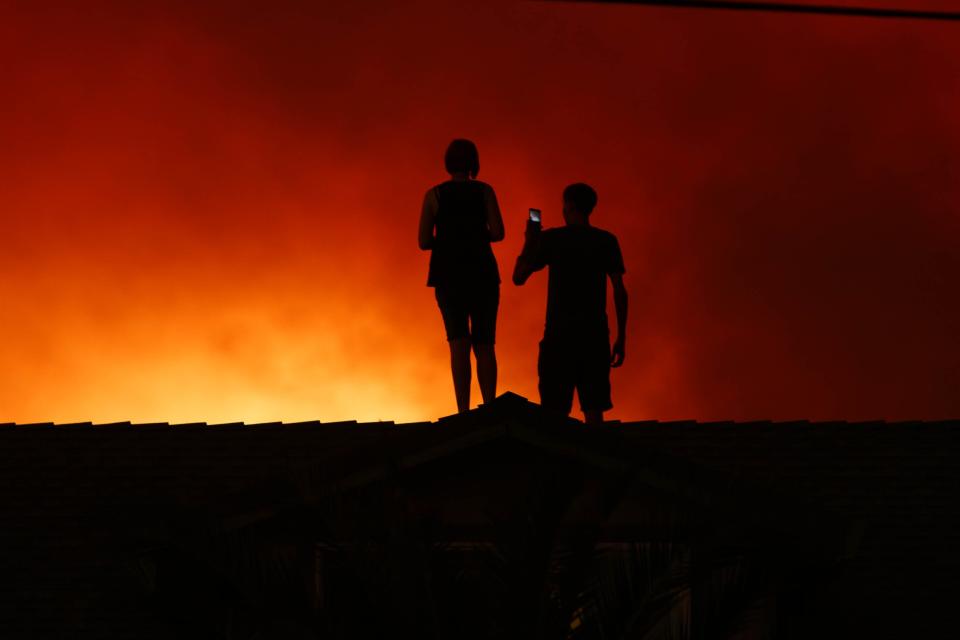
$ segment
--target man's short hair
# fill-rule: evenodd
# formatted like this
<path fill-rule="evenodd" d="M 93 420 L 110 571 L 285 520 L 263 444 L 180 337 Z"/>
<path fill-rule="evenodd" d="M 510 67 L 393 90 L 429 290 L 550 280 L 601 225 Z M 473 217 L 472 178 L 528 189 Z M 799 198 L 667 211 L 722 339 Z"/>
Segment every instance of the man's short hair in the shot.
<path fill-rule="evenodd" d="M 565 202 L 570 202 L 578 212 L 585 215 L 589 215 L 596 206 L 598 198 L 595 189 L 584 183 L 576 183 L 568 186 L 564 189 L 563 198 Z"/>
<path fill-rule="evenodd" d="M 471 178 L 475 178 L 479 172 L 479 154 L 476 146 L 472 141 L 465 139 L 456 139 L 451 142 L 446 151 L 445 156 L 445 167 L 448 173 L 467 173 Z"/>

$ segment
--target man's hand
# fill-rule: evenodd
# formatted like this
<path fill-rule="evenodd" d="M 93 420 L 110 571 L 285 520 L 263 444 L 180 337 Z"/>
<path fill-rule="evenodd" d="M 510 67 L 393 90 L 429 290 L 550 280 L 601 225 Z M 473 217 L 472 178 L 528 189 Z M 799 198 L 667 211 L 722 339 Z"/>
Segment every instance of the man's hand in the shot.
<path fill-rule="evenodd" d="M 524 231 L 525 243 L 525 248 L 528 245 L 536 242 L 542 230 L 539 224 L 528 221 Z"/>
<path fill-rule="evenodd" d="M 611 355 L 611 367 L 618 367 L 622 365 L 625 357 L 625 335 L 627 323 L 627 318 L 628 298 L 621 273 L 615 273 L 610 275 L 613 286 L 613 295 L 616 312 L 617 322 L 617 339 L 613 347 Z"/>
<path fill-rule="evenodd" d="M 618 337 L 612 348 L 611 359 L 611 367 L 616 368 L 622 366 L 625 356 L 625 341 L 622 337 Z"/>

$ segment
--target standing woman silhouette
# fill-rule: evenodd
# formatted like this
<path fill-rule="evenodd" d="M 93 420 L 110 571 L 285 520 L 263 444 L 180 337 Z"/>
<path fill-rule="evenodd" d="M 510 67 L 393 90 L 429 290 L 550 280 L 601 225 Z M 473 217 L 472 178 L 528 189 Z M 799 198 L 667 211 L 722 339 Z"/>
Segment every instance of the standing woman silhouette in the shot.
<path fill-rule="evenodd" d="M 463 138 L 451 141 L 445 153 L 445 167 L 451 179 L 429 189 L 425 194 L 419 225 L 419 248 L 431 251 L 427 285 L 434 288 L 449 344 L 452 374 L 457 405 L 460 412 L 469 411 L 471 374 L 470 352 L 472 347 L 477 363 L 477 377 L 484 403 L 492 401 L 496 394 L 497 366 L 494 345 L 500 281 L 498 266 L 490 244 L 504 239 L 504 226 L 494 190 L 490 185 L 475 179 L 479 171 L 479 155 L 474 143 Z"/>

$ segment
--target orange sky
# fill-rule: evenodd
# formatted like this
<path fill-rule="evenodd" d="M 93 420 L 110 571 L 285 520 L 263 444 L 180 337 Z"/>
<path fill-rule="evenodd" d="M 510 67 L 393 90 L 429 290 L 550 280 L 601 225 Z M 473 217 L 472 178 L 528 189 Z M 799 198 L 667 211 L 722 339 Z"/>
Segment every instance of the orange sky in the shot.
<path fill-rule="evenodd" d="M 960 116 L 960 27 L 954 24 L 908 23 L 540 3 L 358 3 L 335 9 L 304 2 L 0 2 L 0 332 L 0 421 L 431 419 L 455 410 L 442 324 L 426 279 L 427 255 L 416 250 L 415 229 L 423 191 L 443 178 L 442 151 L 453 136 L 474 138 L 481 152 L 481 177 L 496 187 L 509 235 L 495 250 L 505 276 L 519 248 L 527 206 L 541 206 L 547 226 L 558 224 L 562 186 L 580 180 L 594 184 L 601 198 L 593 221 L 621 237 L 632 303 L 626 364 L 614 374 L 614 419 L 928 419 L 960 416 Z M 520 289 L 505 281 L 499 323 L 500 388 L 537 399 L 535 363 L 545 304 L 545 276 Z"/>

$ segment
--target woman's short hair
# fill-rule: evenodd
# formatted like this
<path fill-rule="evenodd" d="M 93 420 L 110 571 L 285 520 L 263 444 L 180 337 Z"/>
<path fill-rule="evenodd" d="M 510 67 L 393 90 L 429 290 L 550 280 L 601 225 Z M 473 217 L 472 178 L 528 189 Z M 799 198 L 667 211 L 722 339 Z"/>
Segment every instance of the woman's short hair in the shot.
<path fill-rule="evenodd" d="M 476 145 L 472 141 L 465 139 L 456 139 L 451 142 L 446 151 L 444 161 L 447 172 L 451 174 L 458 173 L 467 173 L 471 178 L 475 178 L 479 172 L 479 156 Z"/>
<path fill-rule="evenodd" d="M 595 190 L 587 184 L 581 183 L 576 183 L 568 186 L 564 189 L 563 196 L 563 200 L 571 203 L 578 212 L 584 215 L 589 215 L 593 210 L 597 203 L 597 195 Z"/>

